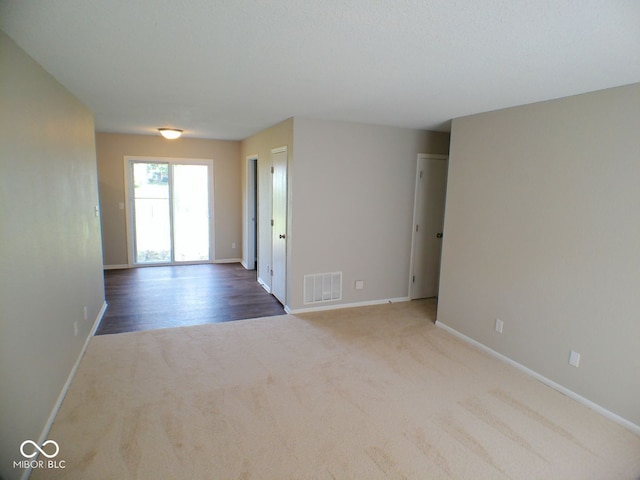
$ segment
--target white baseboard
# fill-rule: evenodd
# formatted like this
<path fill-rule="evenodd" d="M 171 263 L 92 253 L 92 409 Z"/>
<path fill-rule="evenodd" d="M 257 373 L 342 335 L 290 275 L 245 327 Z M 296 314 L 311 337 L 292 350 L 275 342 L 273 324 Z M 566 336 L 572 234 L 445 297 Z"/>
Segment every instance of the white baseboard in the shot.
<path fill-rule="evenodd" d="M 243 260 L 240 262 L 243 267 L 247 270 L 249 270 L 248 264 Z"/>
<path fill-rule="evenodd" d="M 271 293 L 270 287 L 258 276 L 257 279 L 258 283 L 268 292 L 266 293 Z"/>
<path fill-rule="evenodd" d="M 104 301 L 102 306 L 90 331 L 89 336 L 83 347 L 80 357 L 81 358 L 85 351 L 88 346 L 89 340 L 95 333 L 108 307 L 107 301 Z"/>
<path fill-rule="evenodd" d="M 112 265 L 103 265 L 103 270 L 124 269 L 141 267 L 158 266 L 166 266 L 166 264 L 154 265 L 156 264 L 145 264 L 135 265 L 131 266 L 127 264 L 116 264 Z M 247 269 L 249 269 L 242 260 L 241 258 L 230 258 L 226 259 L 217 259 L 211 262 L 206 263 L 214 263 L 218 264 L 229 263 L 240 263 Z M 188 262 L 183 265 L 199 264 L 202 262 Z"/>
<path fill-rule="evenodd" d="M 107 303 L 104 302 L 99 312 L 79 354 L 65 382 L 44 427 L 42 432 L 38 440 L 38 445 L 42 445 L 47 439 L 49 432 L 76 373 L 80 363 L 88 347 L 89 343 L 101 321 L 107 308 Z M 32 468 L 27 468 L 21 476 L 22 480 L 27 480 L 30 476 L 32 472 Z"/>
<path fill-rule="evenodd" d="M 578 394 L 517 362 L 473 339 L 444 324 L 440 321 L 436 321 L 436 326 L 446 331 L 500 360 L 514 367 L 550 387 L 588 407 L 607 418 L 640 436 L 640 426 L 637 425 Z"/>
<path fill-rule="evenodd" d="M 212 263 L 241 263 L 243 259 L 239 258 L 230 258 L 228 259 L 217 259 Z"/>
<path fill-rule="evenodd" d="M 103 268 L 104 270 L 121 269 L 128 269 L 130 265 L 126 264 L 116 264 L 114 265 L 104 265 Z"/>
<path fill-rule="evenodd" d="M 396 297 L 398 298 L 383 299 L 361 302 L 342 304 L 336 304 L 296 309 L 289 309 L 286 306 L 287 313 L 296 314 L 330 310 L 359 307 L 377 305 L 392 303 L 406 302 L 412 300 L 408 297 Z"/>

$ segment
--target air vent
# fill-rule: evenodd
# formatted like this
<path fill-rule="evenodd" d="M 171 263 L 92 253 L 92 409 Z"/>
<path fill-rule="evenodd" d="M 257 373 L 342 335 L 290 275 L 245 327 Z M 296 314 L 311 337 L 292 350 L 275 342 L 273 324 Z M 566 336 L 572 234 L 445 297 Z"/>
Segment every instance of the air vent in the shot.
<path fill-rule="evenodd" d="M 304 304 L 310 304 L 337 300 L 341 300 L 342 290 L 342 272 L 334 272 L 330 273 L 304 275 Z"/>

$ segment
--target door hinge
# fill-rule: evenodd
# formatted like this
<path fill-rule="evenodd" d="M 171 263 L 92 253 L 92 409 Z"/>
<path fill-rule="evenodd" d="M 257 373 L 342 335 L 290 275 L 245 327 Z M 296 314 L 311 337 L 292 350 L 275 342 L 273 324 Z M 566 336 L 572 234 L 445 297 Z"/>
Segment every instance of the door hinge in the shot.
<path fill-rule="evenodd" d="M 423 175 L 423 171 L 421 170 L 419 174 L 419 178 L 421 179 Z"/>
<path fill-rule="evenodd" d="M 273 276 L 273 270 L 271 268 L 270 272 L 270 275 Z"/>
<path fill-rule="evenodd" d="M 274 226 L 274 221 L 275 220 L 271 219 L 271 226 Z"/>
<path fill-rule="evenodd" d="M 274 166 L 271 166 L 271 172 L 273 175 L 274 171 Z"/>
<path fill-rule="evenodd" d="M 418 232 L 419 230 L 419 226 L 417 223 L 416 226 L 415 231 Z"/>
<path fill-rule="evenodd" d="M 412 283 L 415 283 L 415 274 L 412 278 Z"/>

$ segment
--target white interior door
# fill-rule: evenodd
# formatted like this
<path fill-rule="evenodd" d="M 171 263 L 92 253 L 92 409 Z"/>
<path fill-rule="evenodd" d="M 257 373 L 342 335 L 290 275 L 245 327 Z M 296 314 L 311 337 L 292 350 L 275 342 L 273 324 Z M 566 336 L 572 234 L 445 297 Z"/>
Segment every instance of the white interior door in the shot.
<path fill-rule="evenodd" d="M 414 299 L 434 297 L 438 295 L 438 289 L 443 232 L 448 162 L 446 156 L 438 155 L 422 155 L 418 155 L 418 163 L 416 180 L 411 271 L 410 286 L 410 297 Z"/>
<path fill-rule="evenodd" d="M 284 147 L 272 150 L 272 266 L 271 293 L 284 305 L 286 305 L 286 263 L 287 241 L 287 148 Z"/>

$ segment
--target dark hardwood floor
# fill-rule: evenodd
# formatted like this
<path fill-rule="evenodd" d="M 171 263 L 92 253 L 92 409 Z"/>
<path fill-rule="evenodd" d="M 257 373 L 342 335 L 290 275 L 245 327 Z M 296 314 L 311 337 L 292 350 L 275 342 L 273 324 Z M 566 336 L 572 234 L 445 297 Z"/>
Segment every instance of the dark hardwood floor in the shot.
<path fill-rule="evenodd" d="M 105 290 L 108 307 L 95 335 L 97 335 L 212 323 L 285 314 L 282 305 L 256 282 L 256 272 L 246 270 L 239 264 L 215 264 L 149 267 L 105 271 Z"/>

